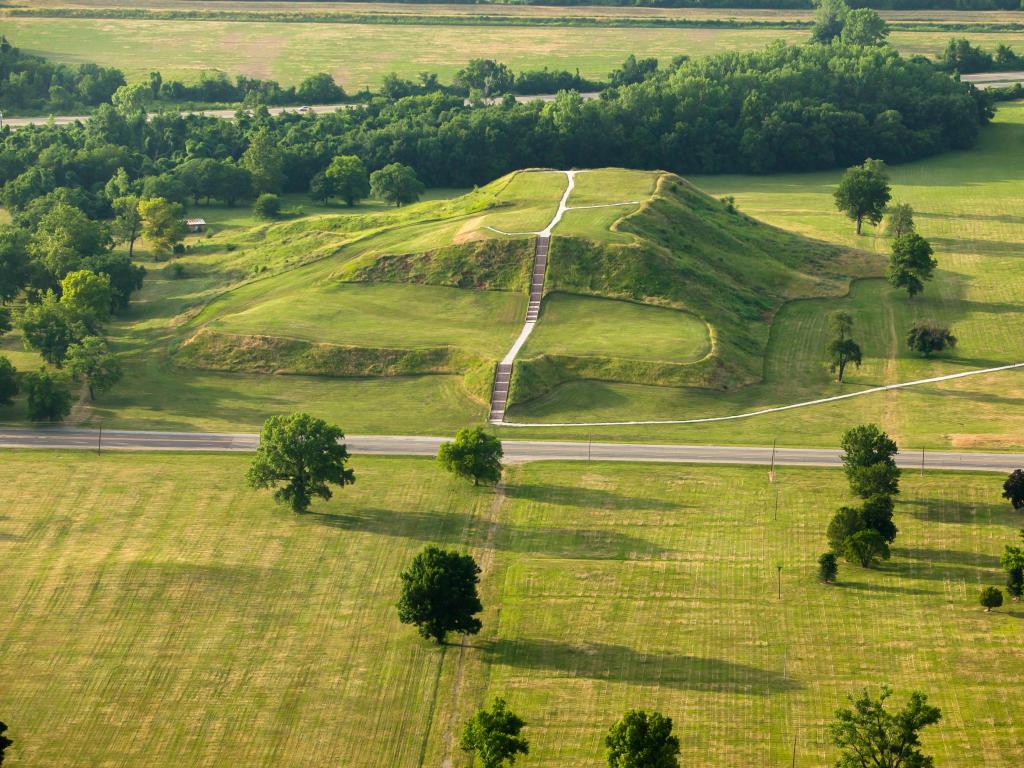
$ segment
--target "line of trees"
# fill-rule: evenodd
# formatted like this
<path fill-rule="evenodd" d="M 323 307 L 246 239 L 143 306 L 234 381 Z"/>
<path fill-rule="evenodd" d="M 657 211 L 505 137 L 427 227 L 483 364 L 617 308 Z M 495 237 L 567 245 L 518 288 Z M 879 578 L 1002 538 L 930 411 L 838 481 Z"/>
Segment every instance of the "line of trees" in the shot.
<path fill-rule="evenodd" d="M 829 523 L 826 534 L 830 550 L 819 558 L 819 577 L 828 584 L 837 578 L 837 557 L 842 556 L 849 562 L 868 568 L 880 559 L 890 559 L 889 545 L 895 540 L 898 530 L 893 521 L 893 496 L 899 493 L 900 471 L 894 460 L 897 450 L 896 443 L 873 423 L 849 429 L 843 436 L 841 443 L 843 450 L 842 463 L 852 492 L 863 501 L 859 506 L 845 506 L 840 508 Z"/>
<path fill-rule="evenodd" d="M 1003 44 L 998 45 L 994 52 L 989 52 L 978 46 L 974 46 L 965 38 L 952 38 L 938 59 L 938 66 L 944 70 L 963 74 L 980 73 L 995 71 L 1010 71 L 1024 69 L 1024 56 L 1019 55 L 1008 46 Z"/>
<path fill-rule="evenodd" d="M 460 97 L 438 92 L 398 99 L 375 98 L 366 106 L 326 115 L 269 115 L 259 110 L 234 122 L 192 115 L 161 114 L 145 120 L 144 83 L 126 87 L 113 104 L 102 105 L 85 125 L 28 127 L 3 137 L 0 168 L 4 207 L 16 209 L 62 186 L 76 189 L 84 210 L 99 218 L 110 210 L 97 193 L 119 167 L 144 184 L 146 195 L 180 200 L 201 187 L 174 188 L 174 170 L 189 161 L 204 160 L 245 165 L 242 155 L 278 157 L 279 173 L 254 182 L 253 194 L 306 191 L 337 155 L 359 157 L 371 173 L 395 162 L 412 167 L 420 180 L 430 186 L 472 186 L 525 166 L 622 166 L 696 173 L 796 171 L 852 165 L 870 157 L 899 162 L 971 145 L 993 112 L 984 94 L 941 73 L 924 60 L 904 60 L 893 48 L 836 42 L 795 47 L 775 44 L 760 52 L 724 54 L 652 69 L 641 60 L 621 71 L 622 84 L 605 92 L 604 98 L 586 102 L 574 91 L 563 91 L 550 103 L 465 105 Z M 226 197 L 224 190 L 245 187 L 245 181 L 200 190 L 200 197 Z"/>

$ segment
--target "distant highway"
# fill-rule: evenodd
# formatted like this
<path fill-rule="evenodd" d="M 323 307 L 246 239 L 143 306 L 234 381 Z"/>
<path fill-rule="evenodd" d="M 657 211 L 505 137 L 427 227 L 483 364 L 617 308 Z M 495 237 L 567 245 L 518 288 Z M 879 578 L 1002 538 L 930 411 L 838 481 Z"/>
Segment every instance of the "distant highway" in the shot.
<path fill-rule="evenodd" d="M 971 74 L 961 76 L 962 81 L 972 83 L 981 90 L 992 88 L 1005 87 L 1020 83 L 1024 84 L 1024 71 L 1012 71 L 1008 72 L 994 72 Z"/>
<path fill-rule="evenodd" d="M 287 112 L 297 112 L 301 109 L 305 112 L 320 114 L 332 113 L 341 109 L 351 109 L 362 104 L 337 104 L 315 105 L 307 107 L 299 107 L 293 106 L 268 108 L 270 115 L 277 115 Z M 50 120 L 51 116 L 38 116 L 34 117 L 15 117 L 3 119 L 3 125 L 14 128 L 45 124 Z M 233 119 L 239 109 L 213 109 L 207 110 L 182 111 L 183 116 L 196 114 L 223 119 Z M 52 116 L 55 125 L 67 125 L 79 121 L 85 122 L 89 119 L 89 115 L 77 115 L 73 116 Z M 529 96 L 515 96 L 516 100 L 521 103 L 528 103 L 534 101 L 550 101 L 554 99 L 556 94 L 542 94 Z M 596 99 L 599 93 L 587 93 L 580 94 L 586 100 Z M 152 118 L 155 113 L 149 113 L 148 117 Z M 498 101 L 492 98 L 491 103 Z"/>
<path fill-rule="evenodd" d="M 197 433 L 117 430 L 100 430 L 58 427 L 40 429 L 0 428 L 0 448 L 142 451 L 221 452 L 253 452 L 258 445 L 259 435 L 250 433 Z M 769 465 L 773 457 L 772 447 L 669 445 L 564 441 L 503 440 L 506 460 L 514 462 L 551 460 L 570 461 L 662 462 L 712 464 Z M 998 453 L 958 453 L 946 451 L 907 452 L 897 455 L 898 464 L 907 469 L 919 469 L 923 465 L 926 469 L 1005 472 L 1024 467 L 1024 454 Z M 356 436 L 346 436 L 346 443 L 352 454 L 434 457 L 446 438 L 425 436 Z M 775 464 L 781 466 L 840 467 L 840 451 L 835 449 L 779 448 L 773 451 Z"/>

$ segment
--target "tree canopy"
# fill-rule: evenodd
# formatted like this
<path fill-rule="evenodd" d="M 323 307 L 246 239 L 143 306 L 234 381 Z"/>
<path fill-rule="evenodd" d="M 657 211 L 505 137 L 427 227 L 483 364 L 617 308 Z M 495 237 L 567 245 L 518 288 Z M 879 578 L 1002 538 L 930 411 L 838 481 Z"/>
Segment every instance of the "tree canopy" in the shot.
<path fill-rule="evenodd" d="M 371 191 L 375 197 L 398 206 L 418 201 L 425 188 L 418 179 L 414 170 L 409 166 L 398 163 L 391 163 L 372 173 L 369 179 Z"/>
<path fill-rule="evenodd" d="M 408 569 L 401 574 L 401 594 L 398 603 L 399 618 L 402 623 L 415 625 L 420 635 L 443 645 L 448 633 L 477 634 L 483 625 L 475 616 L 483 610 L 477 591 L 480 569 L 471 556 L 429 545 L 414 558 Z"/>
<path fill-rule="evenodd" d="M 831 738 L 841 753 L 836 768 L 930 768 L 933 761 L 920 750 L 920 730 L 941 720 L 941 711 L 927 703 L 927 696 L 919 692 L 912 692 L 904 708 L 894 712 L 886 708 L 886 703 L 892 694 L 891 688 L 883 687 L 876 699 L 866 690 L 857 698 L 850 697 L 851 707 L 836 710 L 835 720 L 829 727 Z"/>
<path fill-rule="evenodd" d="M 496 483 L 501 479 L 503 450 L 499 439 L 480 428 L 481 427 L 463 429 L 458 432 L 453 442 L 447 442 L 441 445 L 438 454 L 438 461 L 443 468 L 461 477 L 473 480 L 475 486 L 482 481 Z"/>
<path fill-rule="evenodd" d="M 951 332 L 949 328 L 938 324 L 933 320 L 918 320 L 910 328 L 907 333 L 906 342 L 909 349 L 920 354 L 925 357 L 930 357 L 933 353 L 942 351 L 947 348 L 954 348 L 957 343 L 957 339 Z"/>
<path fill-rule="evenodd" d="M 929 242 L 915 232 L 911 232 L 894 239 L 887 275 L 893 286 L 905 289 L 911 298 L 923 290 L 925 281 L 931 278 L 937 262 L 932 256 L 933 250 Z"/>
<path fill-rule="evenodd" d="M 1009 500 L 1016 511 L 1024 508 L 1024 470 L 1020 469 L 1016 469 L 1011 472 L 1004 483 L 1002 497 Z"/>
<path fill-rule="evenodd" d="M 489 710 L 481 707 L 465 725 L 460 742 L 461 749 L 475 754 L 483 768 L 501 768 L 505 765 L 514 763 L 519 754 L 529 754 L 529 741 L 520 735 L 525 722 L 509 710 L 504 699 L 496 698 Z"/>
<path fill-rule="evenodd" d="M 900 473 L 894 458 L 898 451 L 897 445 L 888 435 L 872 423 L 851 428 L 844 433 L 841 442 L 841 446 L 844 452 L 842 459 L 844 470 L 855 493 L 863 498 L 868 498 L 877 494 L 893 495 L 898 492 L 898 482 Z"/>
<path fill-rule="evenodd" d="M 672 732 L 672 720 L 658 712 L 650 712 L 635 709 L 629 711 L 611 727 L 605 738 L 606 755 L 609 768 L 678 768 L 679 740 Z"/>
<path fill-rule="evenodd" d="M 856 222 L 856 232 L 859 236 L 862 231 L 862 223 L 866 219 L 873 224 L 878 224 L 882 219 L 887 205 L 891 197 L 891 190 L 883 161 L 868 159 L 862 165 L 849 168 L 844 174 L 834 194 L 835 203 L 838 209 Z"/>
<path fill-rule="evenodd" d="M 248 483 L 255 488 L 274 488 L 274 499 L 289 506 L 294 512 L 301 513 L 307 511 L 314 497 L 328 501 L 333 495 L 330 485 L 344 486 L 356 482 L 353 470 L 345 466 L 349 458 L 346 446 L 341 442 L 344 437 L 342 430 L 306 413 L 298 413 L 288 416 L 273 416 L 264 423 L 256 456 L 247 473 Z"/>

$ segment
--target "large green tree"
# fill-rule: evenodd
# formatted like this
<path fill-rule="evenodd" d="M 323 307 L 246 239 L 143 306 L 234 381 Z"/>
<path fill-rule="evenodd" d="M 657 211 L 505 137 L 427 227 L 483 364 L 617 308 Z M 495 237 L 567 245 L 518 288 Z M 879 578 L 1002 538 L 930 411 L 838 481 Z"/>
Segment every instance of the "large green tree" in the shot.
<path fill-rule="evenodd" d="M 504 699 L 497 698 L 489 709 L 481 707 L 465 725 L 461 737 L 460 746 L 463 751 L 474 753 L 483 768 L 501 768 L 505 765 L 514 763 L 519 754 L 529 754 L 529 741 L 520 734 L 526 723 L 509 709 Z"/>
<path fill-rule="evenodd" d="M 1020 469 L 1016 469 L 1011 472 L 1004 483 L 1002 497 L 1009 500 L 1015 510 L 1021 510 L 1024 506 L 1024 470 Z"/>
<path fill-rule="evenodd" d="M 170 254 L 175 246 L 183 240 L 188 231 L 184 218 L 184 208 L 178 203 L 172 202 L 164 198 L 144 198 L 137 204 L 142 221 L 142 234 L 158 257 Z"/>
<path fill-rule="evenodd" d="M 878 697 L 874 699 L 866 689 L 859 698 L 850 697 L 851 707 L 838 709 L 835 714 L 835 721 L 828 727 L 834 744 L 840 749 L 840 756 L 835 768 L 931 768 L 933 760 L 921 751 L 920 730 L 941 720 L 941 710 L 928 704 L 926 695 L 918 692 L 911 693 L 908 702 L 901 710 L 894 712 L 887 710 L 886 703 L 893 692 L 887 687 L 883 687 Z"/>
<path fill-rule="evenodd" d="M 252 137 L 241 159 L 242 165 L 251 173 L 253 188 L 256 193 L 278 193 L 282 191 L 286 177 L 284 167 L 285 163 L 284 154 L 280 148 L 277 138 L 268 130 L 264 128 L 257 131 Z"/>
<path fill-rule="evenodd" d="M 46 362 L 59 367 L 63 364 L 68 348 L 90 333 L 87 324 L 51 291 L 45 294 L 39 303 L 28 305 L 22 313 L 18 323 L 26 347 L 39 353 Z"/>
<path fill-rule="evenodd" d="M 678 768 L 679 740 L 672 732 L 672 720 L 658 712 L 649 712 L 642 710 L 630 710 L 612 726 L 605 738 L 606 756 L 609 768 Z"/>
<path fill-rule="evenodd" d="M 866 499 L 879 494 L 892 495 L 898 493 L 898 484 L 900 473 L 894 458 L 898 451 L 897 445 L 888 435 L 872 423 L 851 428 L 844 433 L 841 442 L 843 452 L 842 463 L 852 490 L 858 495 Z"/>
<path fill-rule="evenodd" d="M 0 224 L 0 304 L 6 303 L 16 297 L 29 281 L 29 259 L 28 248 L 29 236 L 27 232 L 20 227 L 6 224 Z"/>
<path fill-rule="evenodd" d="M 868 159 L 860 166 L 851 167 L 844 173 L 834 194 L 836 207 L 856 223 L 856 234 L 861 235 L 863 221 L 866 219 L 873 224 L 879 223 L 882 219 L 887 205 L 891 198 L 891 190 L 888 176 L 885 171 L 885 165 L 881 160 Z"/>
<path fill-rule="evenodd" d="M 337 196 L 344 200 L 347 206 L 352 207 L 357 202 L 367 197 L 370 193 L 370 185 L 368 172 L 361 159 L 354 155 L 340 155 L 333 158 L 330 164 L 324 173 L 325 178 L 330 182 L 330 196 Z"/>
<path fill-rule="evenodd" d="M 298 413 L 288 416 L 273 416 L 264 423 L 256 456 L 247 473 L 248 483 L 255 488 L 274 488 L 274 499 L 289 505 L 295 513 L 307 512 L 314 497 L 319 497 L 326 501 L 332 497 L 331 484 L 341 487 L 356 482 L 353 470 L 345 466 L 349 458 L 342 430 L 306 413 Z"/>
<path fill-rule="evenodd" d="M 29 420 L 37 422 L 60 422 L 71 412 L 72 402 L 72 394 L 65 380 L 54 375 L 44 368 L 40 368 L 38 372 L 26 374 L 24 381 L 27 400 L 27 413 Z"/>
<path fill-rule="evenodd" d="M 867 528 L 850 535 L 843 543 L 843 553 L 848 562 L 857 563 L 866 568 L 871 566 L 879 559 L 889 560 L 890 550 L 882 535 L 873 529 Z"/>
<path fill-rule="evenodd" d="M 91 401 L 95 400 L 95 393 L 107 390 L 120 380 L 122 373 L 120 365 L 115 355 L 111 352 L 105 339 L 97 336 L 88 336 L 68 348 L 64 364 L 70 375 L 76 379 L 85 382 Z"/>
<path fill-rule="evenodd" d="M 61 303 L 72 313 L 94 334 L 99 332 L 110 317 L 113 296 L 109 276 L 95 273 L 90 270 L 77 270 L 67 274 L 61 281 Z"/>
<path fill-rule="evenodd" d="M 815 10 L 811 39 L 816 42 L 829 43 L 840 36 L 843 30 L 846 18 L 850 11 L 848 5 L 842 0 L 814 0 Z"/>
<path fill-rule="evenodd" d="M 915 231 L 915 225 L 913 217 L 914 212 L 912 206 L 907 203 L 900 202 L 893 205 L 889 211 L 889 218 L 887 228 L 887 233 L 895 239 L 903 235 L 911 233 Z"/>
<path fill-rule="evenodd" d="M 884 45 L 889 34 L 889 26 L 876 10 L 868 8 L 858 8 L 848 12 L 842 27 L 840 38 L 843 43 L 848 45 L 877 46 Z"/>
<path fill-rule="evenodd" d="M 483 610 L 477 591 L 480 569 L 471 556 L 429 545 L 414 558 L 408 569 L 401 574 L 401 592 L 397 607 L 401 623 L 415 625 L 421 636 L 432 639 L 439 644 L 444 643 L 448 633 L 477 634 L 482 626 L 476 615 Z"/>
<path fill-rule="evenodd" d="M 937 262 L 933 257 L 933 249 L 928 241 L 916 233 L 910 233 L 901 236 L 893 241 L 887 276 L 893 286 L 905 289 L 911 298 L 923 290 L 925 281 L 931 278 Z"/>
<path fill-rule="evenodd" d="M 1018 546 L 1006 545 L 1000 559 L 1000 564 L 1007 575 L 1006 584 L 1008 592 L 1015 601 L 1020 600 L 1024 591 L 1024 548 Z M 1024 537 L 1024 531 L 1022 531 L 1022 537 Z"/>
<path fill-rule="evenodd" d="M 438 461 L 445 469 L 461 477 L 473 480 L 475 486 L 482 481 L 496 483 L 501 479 L 503 450 L 499 439 L 480 428 L 464 428 L 458 432 L 453 442 L 447 442 L 441 445 L 438 454 Z"/>
<path fill-rule="evenodd" d="M 415 172 L 411 167 L 398 163 L 392 163 L 370 174 L 370 183 L 372 194 L 379 199 L 392 203 L 398 206 L 418 201 L 424 190 L 424 186 L 418 179 Z"/>
<path fill-rule="evenodd" d="M 0 355 L 0 406 L 5 405 L 10 405 L 20 389 L 17 376 L 17 372 L 14 366 L 6 356 Z"/>
<path fill-rule="evenodd" d="M 42 216 L 29 242 L 29 251 L 34 260 L 56 281 L 61 280 L 66 274 L 79 268 L 83 259 L 98 255 L 109 249 L 111 242 L 107 228 L 100 223 L 92 220 L 81 210 L 66 203 L 58 202 Z"/>
<path fill-rule="evenodd" d="M 112 237 L 115 243 L 128 243 L 128 254 L 130 258 L 134 258 L 134 245 L 142 232 L 142 217 L 139 211 L 140 198 L 136 195 L 130 194 L 115 198 L 112 203 L 115 215 L 111 228 Z"/>

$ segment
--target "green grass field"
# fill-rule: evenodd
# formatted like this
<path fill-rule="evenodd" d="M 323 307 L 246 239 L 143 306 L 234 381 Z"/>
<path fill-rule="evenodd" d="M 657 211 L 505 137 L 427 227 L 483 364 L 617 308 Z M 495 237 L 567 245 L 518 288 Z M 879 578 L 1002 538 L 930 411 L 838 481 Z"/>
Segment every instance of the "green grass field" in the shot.
<path fill-rule="evenodd" d="M 1019 180 L 1024 170 L 1024 103 L 1002 104 L 995 125 L 985 130 L 977 149 L 891 168 L 895 198 L 913 204 L 919 231 L 933 242 L 940 265 L 934 281 L 912 302 L 879 279 L 856 282 L 848 299 L 791 302 L 782 309 L 773 327 L 766 360 L 764 384 L 724 394 L 595 382 L 568 383 L 541 400 L 515 410 L 509 417 L 562 421 L 689 418 L 732 413 L 830 395 L 876 385 L 1022 361 L 1020 339 L 1024 329 L 1024 306 L 1018 258 L 1024 251 L 1024 198 Z M 881 423 L 905 445 L 971 449 L 1024 447 L 1024 420 L 1018 407 L 1024 400 L 1024 382 L 1017 372 L 967 379 L 737 422 L 680 427 L 596 429 L 593 434 L 608 438 L 765 444 L 775 438 L 791 444 L 833 445 L 848 424 L 871 420 Z M 701 177 L 692 180 L 712 195 L 735 195 L 739 209 L 768 223 L 815 238 L 886 254 L 890 240 L 868 227 L 866 237 L 855 237 L 852 224 L 833 209 L 832 195 L 839 173 L 827 173 L 757 177 Z M 851 371 L 843 388 L 830 383 L 822 362 L 827 312 L 842 308 L 851 311 L 857 324 L 856 337 L 865 349 L 865 366 Z M 950 324 L 960 341 L 957 351 L 925 361 L 908 353 L 902 338 L 914 318 L 933 318 Z M 576 436 L 585 438 L 590 430 L 580 429 Z"/>
<path fill-rule="evenodd" d="M 539 322 L 522 352 L 523 358 L 538 354 L 591 355 L 683 363 L 699 360 L 710 351 L 710 340 L 706 324 L 692 315 L 677 310 L 593 297 L 554 293 L 545 297 Z"/>
<path fill-rule="evenodd" d="M 528 723 L 530 766 L 580 768 L 601 763 L 601 734 L 628 707 L 656 708 L 674 718 L 685 765 L 789 765 L 795 735 L 798 767 L 815 768 L 835 761 L 824 730 L 833 710 L 864 685 L 892 684 L 900 696 L 919 688 L 943 711 L 942 723 L 925 731 L 924 744 L 940 766 L 1008 768 L 1024 760 L 1024 733 L 1012 687 L 1023 673 L 1024 611 L 1015 603 L 987 615 L 976 604 L 981 585 L 1001 584 L 997 558 L 1023 520 L 998 498 L 999 478 L 991 475 L 906 475 L 895 515 L 900 531 L 891 561 L 874 571 L 842 564 L 836 587 L 816 582 L 814 560 L 824 548 L 823 528 L 835 507 L 849 501 L 842 476 L 834 471 L 783 469 L 774 488 L 762 468 L 535 463 L 510 468 L 503 497 L 447 477 L 430 460 L 354 458 L 357 483 L 306 516 L 295 516 L 243 485 L 246 456 L 7 452 L 0 467 L 0 573 L 8 600 L 0 622 L 1 713 L 15 742 L 5 765 L 28 766 L 344 765 L 359 768 L 470 765 L 456 746 L 461 723 L 478 705 L 502 695 Z M 427 542 L 468 549 L 482 565 L 483 632 L 465 645 L 439 650 L 397 622 L 394 606 L 400 568 Z M 782 600 L 777 599 L 776 564 L 782 564 Z"/>
<path fill-rule="evenodd" d="M 377 86 L 389 72 L 413 79 L 422 71 L 435 72 L 446 82 L 472 58 L 495 58 L 517 70 L 547 67 L 576 71 L 589 78 L 603 78 L 630 54 L 669 60 L 678 55 L 700 56 L 723 51 L 750 51 L 779 39 L 794 43 L 807 39 L 807 30 L 766 29 L 613 27 L 605 28 L 565 27 L 357 24 L 337 24 L 164 20 L 40 18 L 0 17 L 0 29 L 21 49 L 73 65 L 91 61 L 122 69 L 130 80 L 146 79 L 157 61 L 165 79 L 197 80 L 203 71 L 217 69 L 233 75 L 275 79 L 289 85 L 318 72 L 329 72 L 350 91 Z M 937 56 L 954 32 L 897 32 L 893 33 L 892 42 L 905 53 Z M 992 50 L 1000 43 L 1024 50 L 1024 32 L 969 33 L 971 41 Z"/>
<path fill-rule="evenodd" d="M 303 293 L 302 304 L 296 306 L 294 292 L 283 291 L 276 297 L 265 300 L 255 309 L 233 312 L 228 308 L 209 326 L 216 330 L 239 334 L 257 334 L 349 345 L 414 348 L 452 345 L 495 357 L 500 356 L 519 333 L 527 301 L 523 294 L 494 291 L 475 291 L 433 286 L 343 284 L 319 287 Z"/>

